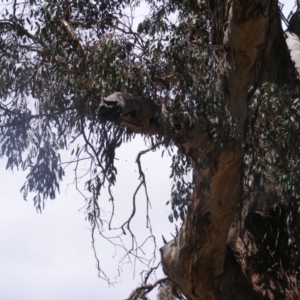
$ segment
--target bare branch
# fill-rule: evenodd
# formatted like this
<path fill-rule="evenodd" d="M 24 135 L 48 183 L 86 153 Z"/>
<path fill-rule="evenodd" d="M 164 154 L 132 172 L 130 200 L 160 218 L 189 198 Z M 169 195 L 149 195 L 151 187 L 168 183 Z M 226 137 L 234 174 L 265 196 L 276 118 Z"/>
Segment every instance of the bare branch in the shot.
<path fill-rule="evenodd" d="M 26 29 L 15 21 L 13 22 L 12 22 L 5 20 L 0 20 L 0 24 L 8 26 L 12 29 L 15 30 L 18 34 L 27 36 L 27 37 L 36 42 L 37 42 L 37 38 L 33 35 Z"/>
<path fill-rule="evenodd" d="M 152 284 L 146 284 L 141 286 L 134 290 L 126 300 L 132 300 L 147 299 L 145 296 L 155 288 L 162 285 L 164 283 L 168 280 L 168 277 L 165 277 L 158 280 Z"/>

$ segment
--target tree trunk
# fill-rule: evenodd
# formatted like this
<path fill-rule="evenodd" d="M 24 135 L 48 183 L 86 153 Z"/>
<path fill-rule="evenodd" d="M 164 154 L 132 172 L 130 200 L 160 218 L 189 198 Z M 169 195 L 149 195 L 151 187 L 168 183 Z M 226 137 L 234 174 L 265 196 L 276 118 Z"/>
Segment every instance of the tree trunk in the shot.
<path fill-rule="evenodd" d="M 271 289 L 272 283 L 266 277 L 251 270 L 247 255 L 251 256 L 254 253 L 247 252 L 240 238 L 241 222 L 240 213 L 237 214 L 233 223 L 232 222 L 242 198 L 242 164 L 244 151 L 242 145 L 248 111 L 248 103 L 251 96 L 249 89 L 251 85 L 255 87 L 263 80 L 279 84 L 291 82 L 297 77 L 285 43 L 280 23 L 277 1 L 234 1 L 227 1 L 227 8 L 224 0 L 221 5 L 209 1 L 215 18 L 218 13 L 218 21 L 213 31 L 216 40 L 220 39 L 220 29 L 224 27 L 223 44 L 225 49 L 224 58 L 219 67 L 220 78 L 230 114 L 236 120 L 241 138 L 241 143 L 232 144 L 223 140 L 224 148 L 218 151 L 214 150 L 213 141 L 209 141 L 209 151 L 201 147 L 192 149 L 186 152 L 194 162 L 195 190 L 193 196 L 192 211 L 187 215 L 178 237 L 161 248 L 162 263 L 164 271 L 169 277 L 180 289 L 187 299 L 250 299 L 255 298 L 281 299 L 290 297 L 273 277 L 273 290 Z M 239 259 L 239 264 L 227 246 L 228 239 L 235 254 Z M 198 160 L 206 161 L 205 166 L 198 167 Z M 229 17 L 224 25 L 221 21 L 224 17 Z M 207 185 L 206 181 L 210 182 L 210 188 L 202 188 Z M 234 228 L 228 238 L 230 226 Z M 261 280 L 269 283 L 265 285 L 261 284 Z M 282 60 L 278 61 L 279 56 Z M 264 68 L 267 64 L 268 69 Z"/>
<path fill-rule="evenodd" d="M 212 44 L 223 44 L 223 55 L 218 68 L 220 76 L 216 89 L 226 101 L 228 112 L 237 124 L 237 139 L 233 142 L 223 138 L 221 147 L 217 147 L 215 138 L 201 132 L 200 128 L 194 127 L 186 134 L 177 134 L 172 137 L 175 143 L 192 161 L 194 169 L 194 189 L 191 208 L 186 216 L 178 236 L 161 248 L 163 270 L 186 298 L 191 300 L 210 299 L 298 299 L 297 292 L 292 290 L 296 283 L 294 277 L 286 276 L 279 266 L 274 274 L 268 273 L 267 268 L 273 261 L 261 268 L 263 255 L 258 251 L 259 245 L 263 238 L 261 234 L 265 234 L 270 221 L 251 211 L 251 205 L 242 201 L 243 160 L 244 152 L 243 143 L 247 126 L 248 108 L 253 90 L 263 82 L 269 81 L 278 85 L 293 83 L 297 80 L 297 75 L 283 36 L 277 0 L 237 0 L 207 1 L 212 17 Z M 108 97 L 99 107 L 99 117 L 107 120 L 107 115 L 121 117 L 125 125 L 138 133 L 155 134 L 159 132 L 158 108 L 150 104 L 150 100 L 119 93 Z M 272 216 L 279 222 L 273 222 L 272 232 L 268 236 L 276 246 L 281 216 L 279 212 L 274 211 Z M 262 227 L 262 231 L 257 230 L 255 222 Z"/>

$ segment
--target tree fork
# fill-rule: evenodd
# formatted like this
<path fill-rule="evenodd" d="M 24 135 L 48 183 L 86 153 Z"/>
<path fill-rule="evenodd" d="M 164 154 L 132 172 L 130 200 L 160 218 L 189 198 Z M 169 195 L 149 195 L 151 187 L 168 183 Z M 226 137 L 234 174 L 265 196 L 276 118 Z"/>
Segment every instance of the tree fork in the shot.
<path fill-rule="evenodd" d="M 219 69 L 220 77 L 217 87 L 220 93 L 224 93 L 229 113 L 237 123 L 241 142 L 230 143 L 226 140 L 222 140 L 223 148 L 216 150 L 214 138 L 210 138 L 196 125 L 192 126 L 187 133 L 178 132 L 171 137 L 175 143 L 191 160 L 194 166 L 195 187 L 192 198 L 191 210 L 187 215 L 178 236 L 161 248 L 161 253 L 163 269 L 173 283 L 175 283 L 188 300 L 206 299 L 242 299 L 263 298 L 262 294 L 256 291 L 254 282 L 243 274 L 244 270 L 237 261 L 227 243 L 234 248 L 234 241 L 237 237 L 237 232 L 229 236 L 229 230 L 233 220 L 238 223 L 239 218 L 235 218 L 238 206 L 241 205 L 242 185 L 242 166 L 244 151 L 242 144 L 247 120 L 249 99 L 251 98 L 250 85 L 256 87 L 263 81 L 267 80 L 278 85 L 296 81 L 296 74 L 283 38 L 276 40 L 282 33 L 277 0 L 268 0 L 242 1 L 222 1 L 222 5 L 214 5 L 214 1 L 209 2 L 212 15 L 213 39 L 220 40 L 220 34 L 223 38 L 224 55 L 220 62 Z M 101 120 L 121 121 L 135 133 L 156 134 L 160 132 L 159 116 L 162 111 L 150 101 L 139 96 L 120 93 L 115 93 L 104 100 L 101 104 L 98 113 Z M 280 72 L 274 67 L 265 69 L 262 60 L 276 60 L 280 52 L 286 58 L 285 64 L 281 64 Z M 275 49 L 271 48 L 275 38 L 276 43 Z M 235 253 L 240 249 L 233 249 Z"/>

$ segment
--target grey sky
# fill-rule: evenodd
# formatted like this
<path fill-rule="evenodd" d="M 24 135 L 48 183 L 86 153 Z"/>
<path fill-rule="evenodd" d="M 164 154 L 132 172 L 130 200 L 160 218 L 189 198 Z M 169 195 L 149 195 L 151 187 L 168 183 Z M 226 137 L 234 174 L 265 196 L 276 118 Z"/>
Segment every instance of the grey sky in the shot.
<path fill-rule="evenodd" d="M 141 266 L 137 265 L 136 275 L 133 279 L 133 265 L 124 263 L 121 267 L 123 271 L 115 287 L 109 288 L 106 282 L 97 278 L 97 271 L 95 267 L 95 261 L 91 247 L 89 223 L 84 221 L 84 211 L 77 211 L 84 205 L 83 200 L 74 189 L 74 186 L 69 186 L 66 191 L 66 184 L 73 181 L 72 171 L 68 172 L 66 180 L 62 187 L 61 194 L 53 201 L 47 201 L 45 210 L 42 215 L 36 213 L 32 201 L 24 202 L 19 191 L 25 179 L 24 174 L 19 172 L 9 173 L 5 169 L 5 162 L 1 159 L 0 164 L 2 180 L 0 184 L 1 190 L 0 233 L 1 240 L 0 251 L 0 299 L 12 300 L 65 299 L 102 299 L 122 299 L 129 295 L 131 290 L 141 282 L 139 274 L 142 270 Z M 150 213 L 154 232 L 157 236 L 158 247 L 162 246 L 161 232 L 167 239 L 171 239 L 170 232 L 174 232 L 174 226 L 170 224 L 167 217 L 171 208 L 164 203 L 170 198 L 170 189 L 169 172 L 170 160 L 162 157 L 158 151 L 141 158 L 148 181 L 148 187 L 153 208 Z M 142 140 L 138 139 L 122 148 L 119 155 L 118 184 L 115 192 L 117 209 L 116 213 L 117 221 L 124 222 L 130 214 L 132 206 L 132 195 L 138 183 L 138 176 L 134 162 L 139 149 L 144 149 Z M 110 247 L 108 243 L 99 239 L 96 243 L 102 267 L 110 277 L 116 276 L 118 263 L 123 252 L 119 252 L 113 260 L 114 248 Z M 145 207 L 145 198 L 142 191 L 137 199 L 137 216 L 132 225 L 137 236 L 144 236 L 150 234 L 146 228 Z M 103 204 L 108 203 L 104 194 Z"/>

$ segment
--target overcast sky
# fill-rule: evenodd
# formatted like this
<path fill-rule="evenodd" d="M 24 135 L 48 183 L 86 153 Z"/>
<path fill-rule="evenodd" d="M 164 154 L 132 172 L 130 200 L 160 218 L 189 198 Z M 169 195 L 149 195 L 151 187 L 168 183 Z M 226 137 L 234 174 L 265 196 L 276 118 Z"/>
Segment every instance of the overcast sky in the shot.
<path fill-rule="evenodd" d="M 131 290 L 141 282 L 139 274 L 142 269 L 138 264 L 135 277 L 133 265 L 125 263 L 121 265 L 123 271 L 115 287 L 108 287 L 107 283 L 97 277 L 96 263 L 92 252 L 89 223 L 85 221 L 84 210 L 78 211 L 85 204 L 72 185 L 67 188 L 67 183 L 71 183 L 73 179 L 71 169 L 68 174 L 59 196 L 53 201 L 47 201 L 46 208 L 42 214 L 37 214 L 31 201 L 24 202 L 19 191 L 25 179 L 24 173 L 16 172 L 12 174 L 4 171 L 5 163 L 1 160 L 0 165 L 2 180 L 0 184 L 1 192 L 0 231 L 1 242 L 0 251 L 0 299 L 10 300 L 67 299 L 90 299 L 123 299 L 130 294 Z M 170 188 L 169 173 L 170 159 L 162 158 L 160 152 L 153 152 L 142 158 L 153 209 L 150 212 L 154 232 L 157 236 L 158 248 L 163 245 L 161 234 L 163 233 L 167 239 L 171 239 L 170 232 L 174 232 L 174 226 L 167 220 L 171 207 L 164 205 L 170 197 Z M 137 169 L 134 163 L 138 150 L 144 148 L 142 139 L 137 139 L 129 145 L 125 145 L 119 152 L 118 183 L 115 194 L 117 210 L 115 224 L 125 221 L 130 214 L 132 207 L 132 196 L 136 187 L 139 183 Z M 117 275 L 118 264 L 123 253 L 119 251 L 114 259 L 114 248 L 104 241 L 98 239 L 97 248 L 103 270 L 112 278 Z M 137 198 L 137 216 L 132 225 L 138 238 L 150 234 L 146 227 L 145 208 L 145 198 L 142 191 Z M 104 206 L 108 202 L 105 194 L 102 200 Z M 153 249 L 148 242 L 148 254 Z"/>
<path fill-rule="evenodd" d="M 107 283 L 97 277 L 96 263 L 92 252 L 89 223 L 85 221 L 84 211 L 79 209 L 84 205 L 84 201 L 71 185 L 73 178 L 72 169 L 68 170 L 60 195 L 53 201 L 47 201 L 43 214 L 37 214 L 31 201 L 25 202 L 22 198 L 20 189 L 25 180 L 25 174 L 17 171 L 13 173 L 5 171 L 5 159 L 0 161 L 0 188 L 1 192 L 0 227 L 0 300 L 81 300 L 85 299 L 96 300 L 125 299 L 135 287 L 141 283 L 139 274 L 143 268 L 138 264 L 134 278 L 134 269 L 132 264 L 121 263 L 122 272 L 115 287 L 109 287 Z M 158 248 L 162 246 L 161 233 L 168 241 L 172 238 L 169 232 L 174 232 L 174 226 L 167 220 L 171 207 L 164 205 L 170 197 L 171 184 L 169 178 L 171 161 L 168 157 L 161 158 L 160 152 L 146 154 L 142 159 L 152 204 L 151 216 L 154 234 L 156 234 Z M 139 138 L 121 148 L 117 155 L 118 159 L 118 184 L 115 190 L 116 205 L 119 209 L 116 213 L 116 222 L 122 222 L 127 219 L 132 208 L 132 195 L 138 183 L 137 167 L 134 163 L 137 153 L 144 148 L 142 139 Z M 98 239 L 96 245 L 102 267 L 111 278 L 117 275 L 117 268 L 123 253 L 119 252 L 115 255 L 114 249 L 105 241 Z M 136 234 L 140 238 L 150 233 L 146 227 L 145 210 L 145 194 L 140 193 L 137 200 L 137 217 L 133 223 Z M 285 15 L 288 14 L 294 4 L 294 0 L 283 1 L 285 5 Z M 104 193 L 102 200 L 108 214 L 110 209 L 107 205 L 107 198 Z M 153 293 L 150 299 L 157 299 Z M 148 253 L 152 249 L 149 242 Z M 157 275 L 163 275 L 161 271 Z"/>

